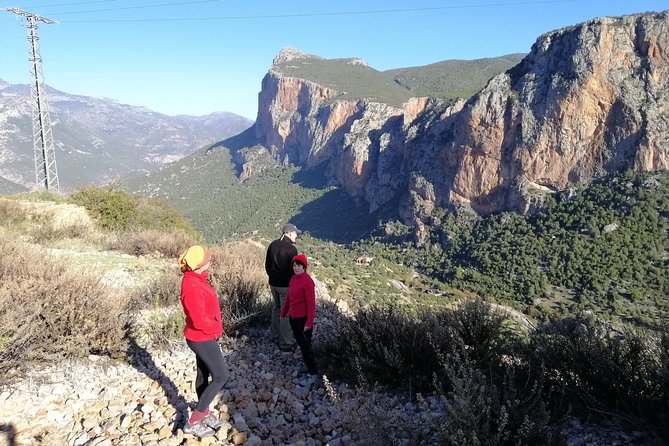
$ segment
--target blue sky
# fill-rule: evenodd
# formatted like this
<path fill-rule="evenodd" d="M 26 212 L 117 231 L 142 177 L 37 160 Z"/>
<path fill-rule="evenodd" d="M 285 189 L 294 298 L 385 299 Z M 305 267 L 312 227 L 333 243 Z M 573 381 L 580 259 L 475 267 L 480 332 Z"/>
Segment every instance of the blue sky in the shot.
<path fill-rule="evenodd" d="M 168 115 L 184 114 L 203 115 L 216 111 L 229 111 L 255 120 L 261 81 L 277 53 L 286 45 L 327 58 L 360 57 L 377 70 L 425 65 L 448 59 L 473 59 L 528 52 L 538 36 L 546 32 L 598 17 L 669 9 L 668 0 L 406 0 L 325 1 L 227 0 L 88 0 L 0 0 L 0 8 L 16 7 L 59 22 L 55 24 L 39 24 L 39 32 L 44 78 L 48 85 L 69 93 L 112 98 L 122 103 L 143 106 Z M 11 12 L 0 11 L 0 79 L 12 83 L 30 83 L 26 21 Z"/>

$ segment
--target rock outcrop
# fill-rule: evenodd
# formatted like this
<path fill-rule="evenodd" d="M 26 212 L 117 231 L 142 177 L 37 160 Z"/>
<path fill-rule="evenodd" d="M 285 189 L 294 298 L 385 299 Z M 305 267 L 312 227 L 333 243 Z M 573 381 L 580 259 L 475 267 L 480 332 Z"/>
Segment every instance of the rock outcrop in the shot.
<path fill-rule="evenodd" d="M 562 189 L 575 182 L 586 182 L 607 173 L 623 170 L 650 171 L 669 168 L 669 13 L 642 14 L 616 18 L 603 18 L 543 35 L 538 39 L 529 55 L 515 68 L 494 78 L 485 89 L 469 102 L 442 137 L 441 161 L 445 171 L 452 172 L 451 184 L 446 186 L 442 202 L 468 202 L 479 212 L 488 213 L 506 209 L 528 211 L 532 205 L 523 192 L 523 187 Z"/>
<path fill-rule="evenodd" d="M 293 69 L 288 76 L 282 69 L 290 61 L 320 58 L 290 50 L 281 53 L 263 81 L 255 132 L 258 140 L 276 160 L 312 167 L 326 162 L 330 181 L 345 188 L 351 196 L 368 203 L 371 211 L 398 200 L 403 221 L 417 227 L 428 219 L 434 207 L 450 209 L 456 206 L 470 207 L 482 215 L 509 209 L 527 213 L 539 207 L 547 193 L 623 169 L 650 171 L 669 168 L 669 12 L 597 19 L 542 35 L 519 65 L 493 78 L 482 91 L 468 100 L 450 101 L 433 98 L 411 98 L 400 106 L 375 98 L 354 98 L 337 86 L 300 78 Z"/>

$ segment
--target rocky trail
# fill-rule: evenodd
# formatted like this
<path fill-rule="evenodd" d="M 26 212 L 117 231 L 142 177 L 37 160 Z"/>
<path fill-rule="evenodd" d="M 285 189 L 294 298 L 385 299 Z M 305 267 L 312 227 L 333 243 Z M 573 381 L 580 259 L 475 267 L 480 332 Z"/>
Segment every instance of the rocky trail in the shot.
<path fill-rule="evenodd" d="M 175 344 L 168 350 L 150 351 L 137 347 L 132 350 L 129 363 L 93 356 L 84 361 L 44 365 L 29 372 L 27 376 L 0 390 L 0 446 L 47 445 L 101 446 L 198 445 L 225 445 L 234 444 L 257 445 L 289 444 L 294 445 L 337 445 L 365 444 L 349 430 L 351 415 L 355 411 L 353 393 L 345 384 L 332 384 L 325 378 L 303 375 L 299 349 L 294 353 L 280 353 L 263 332 L 237 339 L 223 338 L 222 349 L 230 371 L 229 380 L 212 407 L 225 422 L 215 436 L 199 439 L 183 433 L 182 428 L 195 395 L 193 384 L 195 376 L 194 356 L 183 341 Z M 415 417 L 416 406 L 393 398 L 398 413 L 405 417 Z M 397 432 L 398 438 L 409 438 L 410 432 Z"/>
<path fill-rule="evenodd" d="M 225 421 L 215 436 L 200 439 L 183 433 L 182 428 L 195 397 L 193 383 L 195 376 L 194 356 L 184 342 L 175 343 L 169 349 L 151 351 L 138 347 L 132 349 L 127 362 L 115 361 L 104 357 L 90 356 L 85 360 L 48 364 L 33 369 L 23 377 L 0 387 L 0 446 L 61 445 L 75 446 L 280 445 L 312 446 L 319 445 L 339 446 L 389 444 L 383 440 L 392 438 L 397 445 L 419 444 L 424 445 L 438 444 L 437 433 L 430 430 L 427 418 L 443 413 L 437 397 L 427 397 L 422 401 L 423 407 L 399 397 L 350 388 L 345 384 L 305 375 L 299 350 L 294 353 L 279 353 L 265 332 L 255 332 L 248 336 L 222 339 L 222 350 L 229 367 L 229 379 L 211 408 Z M 590 425 L 571 420 L 562 427 L 568 446 L 650 445 L 648 436 L 642 432 L 625 432 L 614 426 Z"/>

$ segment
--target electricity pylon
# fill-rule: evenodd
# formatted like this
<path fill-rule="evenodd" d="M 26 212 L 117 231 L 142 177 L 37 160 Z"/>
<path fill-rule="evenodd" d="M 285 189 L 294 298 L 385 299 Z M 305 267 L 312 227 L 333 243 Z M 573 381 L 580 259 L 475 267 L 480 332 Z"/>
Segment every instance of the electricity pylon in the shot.
<path fill-rule="evenodd" d="M 31 86 L 31 95 L 33 106 L 32 120 L 35 167 L 36 182 L 38 186 L 43 186 L 46 190 L 53 189 L 58 190 L 59 186 L 54 147 L 48 103 L 43 83 L 42 62 L 39 46 L 38 23 L 52 24 L 56 21 L 16 8 L 5 8 L 7 10 L 25 18 L 27 22 L 29 49 L 29 62 L 31 62 L 31 72 L 33 79 Z"/>

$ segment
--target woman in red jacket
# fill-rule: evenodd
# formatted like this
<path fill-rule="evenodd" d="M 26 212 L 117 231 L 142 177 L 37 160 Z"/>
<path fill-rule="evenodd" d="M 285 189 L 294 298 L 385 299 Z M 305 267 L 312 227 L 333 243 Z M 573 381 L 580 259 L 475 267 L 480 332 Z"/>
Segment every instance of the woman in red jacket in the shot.
<path fill-rule="evenodd" d="M 181 288 L 181 301 L 185 316 L 185 327 L 184 332 L 188 346 L 195 353 L 197 373 L 195 384 L 198 402 L 184 428 L 184 433 L 204 437 L 215 434 L 214 430 L 221 426 L 222 422 L 209 412 L 209 406 L 226 381 L 229 374 L 217 340 L 221 336 L 223 331 L 220 306 L 216 292 L 207 282 L 208 271 L 210 264 L 211 256 L 208 250 L 198 245 L 190 247 L 179 259 L 179 265 L 183 273 Z"/>
<path fill-rule="evenodd" d="M 311 375 L 317 374 L 317 370 L 311 342 L 315 313 L 315 286 L 313 280 L 306 271 L 308 264 L 307 257 L 303 254 L 298 254 L 292 258 L 294 275 L 290 281 L 286 300 L 281 310 L 281 319 L 284 319 L 287 313 L 289 316 L 289 321 L 296 341 L 299 346 L 303 356 L 304 361 L 307 367 L 307 372 Z"/>

